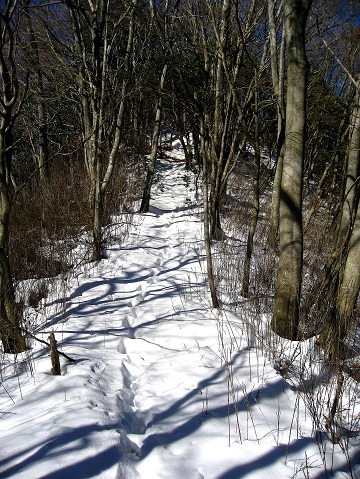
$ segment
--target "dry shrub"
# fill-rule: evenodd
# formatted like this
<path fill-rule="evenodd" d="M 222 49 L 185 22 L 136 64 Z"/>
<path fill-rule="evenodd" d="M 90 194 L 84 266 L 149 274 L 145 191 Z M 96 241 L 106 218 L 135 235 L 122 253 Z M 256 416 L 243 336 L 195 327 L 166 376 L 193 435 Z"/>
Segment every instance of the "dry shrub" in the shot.
<path fill-rule="evenodd" d="M 232 306 L 241 304 L 243 275 L 243 268 L 246 252 L 247 239 L 251 221 L 253 196 L 252 185 L 253 166 L 251 158 L 246 161 L 242 161 L 237 165 L 229 179 L 226 200 L 222 210 L 222 223 L 226 234 L 224 243 L 216 245 L 218 259 L 215 266 L 218 277 L 225 280 L 221 282 L 221 292 L 225 292 L 229 298 Z M 254 241 L 254 249 L 251 262 L 250 287 L 250 293 L 247 301 L 248 305 L 257 311 L 267 312 L 271 311 L 276 279 L 276 253 L 270 249 L 267 242 L 271 200 L 268 191 L 261 196 L 259 216 Z M 262 167 L 260 181 L 264 190 L 269 180 L 269 169 Z"/>
<path fill-rule="evenodd" d="M 32 278 L 52 277 L 66 271 L 69 266 L 65 260 L 67 251 L 74 245 L 70 244 L 68 239 L 77 235 L 89 226 L 90 219 L 87 198 L 88 187 L 82 161 L 73 162 L 67 157 L 61 157 L 53 160 L 47 184 L 43 184 L 35 177 L 25 183 L 23 188 L 17 196 L 11 212 L 10 235 L 10 259 L 13 276 L 16 281 Z"/>
<path fill-rule="evenodd" d="M 303 278 L 301 308 L 301 332 L 304 337 L 310 337 L 319 333 L 327 319 L 331 317 L 332 312 L 335 305 L 335 288 L 336 286 L 330 276 L 330 263 L 331 257 L 336 241 L 336 237 L 332 220 L 330 221 L 326 211 L 320 209 L 314 217 L 310 226 L 304 233 L 304 247 Z"/>
<path fill-rule="evenodd" d="M 35 283 L 30 290 L 28 296 L 28 306 L 33 308 L 36 309 L 39 305 L 40 301 L 48 296 L 49 290 L 48 284 L 47 284 L 46 280 L 40 280 Z"/>
<path fill-rule="evenodd" d="M 47 184 L 41 183 L 38 177 L 33 177 L 25 183 L 17 197 L 12 209 L 10 229 L 10 243 L 9 248 L 12 273 L 15 281 L 19 281 L 31 278 L 46 278 L 53 277 L 66 272 L 73 264 L 71 251 L 82 243 L 85 248 L 89 249 L 89 243 L 84 233 L 91 230 L 91 213 L 88 200 L 89 190 L 89 182 L 84 162 L 81 158 L 72 158 L 66 156 L 56 158 L 51 162 Z M 131 211 L 133 201 L 137 199 L 143 175 L 138 170 L 138 164 L 135 158 L 128 159 L 125 153 L 120 158 L 116 167 L 105 199 L 104 212 L 104 226 L 110 223 L 113 214 L 117 214 L 123 211 Z M 18 176 L 26 177 L 26 171 L 18 171 Z"/>

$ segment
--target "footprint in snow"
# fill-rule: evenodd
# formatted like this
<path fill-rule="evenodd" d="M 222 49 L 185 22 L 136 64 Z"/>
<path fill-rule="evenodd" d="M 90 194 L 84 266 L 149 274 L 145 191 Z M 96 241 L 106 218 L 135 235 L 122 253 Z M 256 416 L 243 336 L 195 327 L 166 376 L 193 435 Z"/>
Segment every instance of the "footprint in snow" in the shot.
<path fill-rule="evenodd" d="M 102 368 L 101 364 L 97 362 L 98 363 L 92 364 L 90 368 L 92 372 L 97 373 L 99 373 L 100 369 L 102 369 Z"/>
<path fill-rule="evenodd" d="M 118 396 L 123 401 L 129 406 L 133 406 L 134 404 L 134 392 L 130 389 L 120 389 Z"/>
<path fill-rule="evenodd" d="M 132 327 L 131 326 L 127 317 L 126 316 L 123 320 L 123 325 L 124 329 L 127 329 L 127 337 L 130 339 L 135 339 L 135 329 Z M 137 317 L 136 313 L 136 309 L 135 307 L 131 309 L 131 311 L 133 319 L 134 319 Z"/>
<path fill-rule="evenodd" d="M 154 284 L 155 284 L 161 280 L 156 276 L 154 276 L 150 277 L 147 281 L 147 282 L 149 285 Z"/>
<path fill-rule="evenodd" d="M 127 352 L 126 347 L 124 343 L 124 339 L 120 339 L 119 343 L 117 347 L 117 351 L 121 354 L 126 354 Z"/>
<path fill-rule="evenodd" d="M 123 320 L 123 327 L 126 328 L 130 328 L 130 324 L 127 317 L 126 316 Z"/>
<path fill-rule="evenodd" d="M 162 262 L 160 258 L 157 258 L 156 263 L 155 261 L 155 265 L 158 269 L 159 267 L 160 269 Z"/>

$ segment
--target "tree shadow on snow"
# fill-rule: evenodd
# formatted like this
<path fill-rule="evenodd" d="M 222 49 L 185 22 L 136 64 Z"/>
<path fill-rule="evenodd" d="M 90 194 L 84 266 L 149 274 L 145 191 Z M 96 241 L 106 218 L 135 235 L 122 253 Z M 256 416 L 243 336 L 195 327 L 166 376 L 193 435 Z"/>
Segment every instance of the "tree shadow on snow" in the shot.
<path fill-rule="evenodd" d="M 190 436 L 201 427 L 207 421 L 219 418 L 234 417 L 236 411 L 244 412 L 248 410 L 249 405 L 254 406 L 274 399 L 283 388 L 283 378 L 279 377 L 278 381 L 269 385 L 265 384 L 257 390 L 238 400 L 236 404 L 228 404 L 227 394 L 223 406 L 209 407 L 205 415 L 199 421 L 199 415 L 188 417 L 181 425 L 177 425 L 174 429 L 163 432 L 154 432 L 147 436 L 142 444 L 139 461 L 143 460 L 159 447 L 166 447 L 178 441 Z M 288 458 L 289 464 L 295 457 L 298 463 L 301 459 L 301 451 L 305 463 L 305 454 L 307 447 L 313 450 L 316 443 L 315 437 L 300 437 L 286 444 L 280 444 L 273 447 L 271 451 L 251 461 L 244 462 L 226 471 L 215 479 L 239 479 L 245 477 L 249 474 L 253 474 L 255 470 L 260 472 L 264 468 L 264 473 L 268 473 L 267 468 L 271 465 Z M 203 397 L 199 398 L 199 391 L 205 391 L 217 382 L 227 383 L 223 376 L 226 369 L 220 368 L 207 378 L 199 382 L 197 388 L 192 390 L 165 410 L 154 415 L 152 419 L 146 426 L 146 430 L 161 427 L 161 423 L 181 412 L 183 414 L 185 408 L 196 402 L 203 403 Z M 320 455 L 319 462 L 313 466 L 308 467 L 313 471 L 311 477 L 318 479 L 326 479 L 336 472 L 349 473 L 349 465 L 345 456 L 343 462 L 338 461 L 327 469 L 320 462 Z M 360 451 L 354 451 L 351 460 L 352 467 L 360 463 Z M 243 352 L 239 351 L 232 360 L 232 366 Z"/>
<path fill-rule="evenodd" d="M 65 431 L 56 436 L 56 430 L 48 440 L 42 442 L 32 448 L 15 451 L 13 455 L 4 459 L 0 460 L 0 477 L 4 478 L 15 477 L 31 465 L 48 461 L 53 464 L 52 471 L 42 476 L 37 476 L 38 479 L 63 479 L 68 478 L 85 479 L 89 479 L 93 477 L 101 477 L 100 475 L 112 467 L 119 464 L 125 459 L 124 454 L 119 444 L 115 444 L 91 456 L 87 455 L 84 459 L 81 459 L 77 462 L 59 466 L 59 462 L 66 461 L 66 455 L 69 451 L 72 461 L 74 457 L 74 450 L 82 451 L 87 449 L 91 440 L 90 436 L 100 433 L 107 430 L 114 430 L 114 424 L 102 426 L 94 425 L 79 427 L 73 429 L 69 428 Z M 23 459 L 19 459 L 23 456 L 27 456 Z M 9 465 L 15 461 L 16 464 Z"/>

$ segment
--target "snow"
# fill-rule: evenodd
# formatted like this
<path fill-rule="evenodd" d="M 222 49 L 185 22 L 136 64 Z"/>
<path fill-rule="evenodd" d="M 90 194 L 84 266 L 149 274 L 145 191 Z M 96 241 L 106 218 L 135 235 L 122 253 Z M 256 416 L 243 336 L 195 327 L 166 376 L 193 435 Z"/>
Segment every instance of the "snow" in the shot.
<path fill-rule="evenodd" d="M 0 477 L 22 479 L 100 478 L 105 479 L 206 479 L 321 477 L 350 478 L 346 458 L 337 445 L 317 443 L 312 422 L 296 387 L 282 377 L 250 334 L 246 318 L 238 312 L 212 310 L 206 284 L 201 210 L 194 200 L 194 190 L 182 163 L 162 160 L 149 214 L 135 214 L 130 232 L 126 239 L 115 239 L 107 248 L 107 258 L 95 264 L 81 265 L 74 270 L 65 287 L 61 281 L 35 314 L 39 325 L 36 335 L 45 341 L 53 330 L 60 350 L 76 360 L 72 363 L 61 357 L 62 376 L 52 376 L 48 349 L 34 340 L 31 351 L 16 358 L 4 355 L 1 366 L 0 405 Z M 350 448 L 354 466 L 359 456 Z M 116 221 L 112 232 L 116 237 Z"/>

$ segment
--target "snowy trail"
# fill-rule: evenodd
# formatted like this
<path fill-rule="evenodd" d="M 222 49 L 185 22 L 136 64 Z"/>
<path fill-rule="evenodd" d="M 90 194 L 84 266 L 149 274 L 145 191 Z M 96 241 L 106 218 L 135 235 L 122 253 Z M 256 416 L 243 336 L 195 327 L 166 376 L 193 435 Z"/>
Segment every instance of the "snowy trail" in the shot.
<path fill-rule="evenodd" d="M 39 396 L 34 404 L 18 402 L 15 414 L 25 416 L 18 429 L 9 431 L 12 439 L 20 431 L 24 435 L 23 423 L 40 420 L 36 439 L 28 437 L 15 454 L 3 446 L 1 457 L 7 457 L 4 477 L 30 478 L 94 477 L 115 478 L 149 477 L 148 473 L 137 472 L 137 462 L 155 448 L 158 440 L 153 432 L 161 414 L 164 425 L 172 413 L 168 401 L 177 401 L 186 391 L 196 391 L 196 375 L 190 372 L 188 384 L 184 384 L 184 375 L 194 367 L 191 351 L 198 348 L 202 329 L 206 328 L 201 305 L 189 302 L 186 297 L 194 294 L 192 281 L 201 279 L 199 259 L 193 247 L 201 237 L 201 220 L 195 216 L 191 217 L 185 201 L 189 189 L 181 178 L 184 174 L 182 165 L 167 165 L 163 168 L 171 168 L 172 174 L 161 178 L 161 195 L 152 202 L 150 213 L 138 218 L 138 225 L 130 234 L 126 245 L 112 247 L 108 252 L 108 259 L 77 275 L 72 282 L 73 287 L 63 317 L 54 316 L 47 330 L 55 330 L 56 338 L 69 355 L 78 358 L 77 364 L 63 364 L 63 376 L 55 378 L 48 375 L 48 359 L 39 354 L 36 365 L 35 379 Z M 11 393 L 16 402 L 18 395 L 26 395 L 32 386 L 32 377 L 27 377 L 19 391 L 15 388 Z M 186 322 L 186 334 L 180 339 L 182 325 Z M 56 461 L 50 474 L 48 461 Z M 50 396 L 51 405 L 44 412 L 42 403 L 48 405 Z M 155 469 L 151 477 L 163 477 Z M 160 463 L 164 465 L 169 461 L 166 456 Z M 41 418 L 44 414 L 46 423 L 42 427 Z M 192 324 L 189 338 L 188 323 Z M 196 286 L 204 294 L 204 287 Z M 72 463 L 75 450 L 76 462 Z M 200 354 L 205 359 L 206 353 Z"/>
<path fill-rule="evenodd" d="M 31 371 L 20 359 L 16 370 L 9 362 L 3 369 L 3 387 L 0 391 L 0 479 L 26 479 L 224 479 L 276 477 L 301 477 L 305 462 L 310 461 L 314 478 L 326 477 L 312 433 L 312 425 L 302 408 L 294 417 L 297 394 L 274 370 L 256 348 L 250 348 L 249 323 L 241 316 L 224 311 L 220 314 L 211 309 L 203 270 L 202 223 L 192 200 L 193 193 L 182 164 L 163 161 L 150 212 L 144 215 L 135 215 L 134 225 L 124 244 L 114 244 L 107 250 L 107 259 L 93 265 L 87 265 L 76 271 L 65 295 L 66 299 L 60 312 L 57 298 L 48 300 L 42 311 L 48 323 L 42 338 L 54 330 L 60 350 L 77 360 L 74 364 L 62 361 L 62 376 L 51 376 L 48 351 L 35 344 L 31 354 Z M 343 477 L 344 463 L 341 455 L 333 477 Z M 234 383 L 230 383 L 224 363 L 224 354 L 233 372 Z M 227 333 L 231 329 L 236 339 Z"/>

